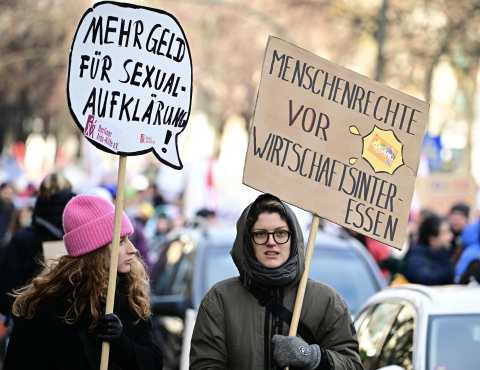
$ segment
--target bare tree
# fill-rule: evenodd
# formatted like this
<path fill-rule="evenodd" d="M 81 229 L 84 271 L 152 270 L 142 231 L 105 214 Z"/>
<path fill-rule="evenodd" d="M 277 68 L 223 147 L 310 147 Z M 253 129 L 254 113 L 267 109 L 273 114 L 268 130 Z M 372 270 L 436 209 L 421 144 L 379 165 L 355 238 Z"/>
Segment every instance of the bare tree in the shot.
<path fill-rule="evenodd" d="M 0 152 L 6 138 L 14 139 L 24 139 L 31 130 L 32 117 L 40 117 L 47 124 L 43 129 L 50 130 L 49 123 L 53 114 L 58 111 L 59 106 L 65 106 L 64 101 L 52 101 L 54 90 L 59 80 L 63 78 L 68 60 L 68 52 L 69 38 L 73 31 L 74 19 L 77 15 L 78 8 L 82 5 L 79 1 L 74 4 L 56 0 L 31 1 L 25 0 L 3 1 L 0 16 L 0 53 L 2 57 L 0 61 L 0 115 L 3 121 L 0 130 Z"/>

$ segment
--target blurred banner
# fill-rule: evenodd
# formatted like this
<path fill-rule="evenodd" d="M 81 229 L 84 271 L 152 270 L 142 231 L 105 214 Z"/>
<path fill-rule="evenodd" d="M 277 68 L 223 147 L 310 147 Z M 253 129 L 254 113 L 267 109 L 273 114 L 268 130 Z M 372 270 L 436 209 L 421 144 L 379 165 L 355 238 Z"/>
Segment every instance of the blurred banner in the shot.
<path fill-rule="evenodd" d="M 473 177 L 465 175 L 441 174 L 434 174 L 429 176 L 417 178 L 416 185 L 416 198 L 420 207 L 429 209 L 443 215 L 447 214 L 452 205 L 458 202 L 463 202 L 469 205 L 473 211 L 475 208 L 477 187 Z"/>
<path fill-rule="evenodd" d="M 422 150 L 428 164 L 428 168 L 430 172 L 436 172 L 441 171 L 443 164 L 441 155 L 443 147 L 442 145 L 441 136 L 437 135 L 436 136 L 426 133 L 424 137 L 424 141 L 422 146 Z"/>

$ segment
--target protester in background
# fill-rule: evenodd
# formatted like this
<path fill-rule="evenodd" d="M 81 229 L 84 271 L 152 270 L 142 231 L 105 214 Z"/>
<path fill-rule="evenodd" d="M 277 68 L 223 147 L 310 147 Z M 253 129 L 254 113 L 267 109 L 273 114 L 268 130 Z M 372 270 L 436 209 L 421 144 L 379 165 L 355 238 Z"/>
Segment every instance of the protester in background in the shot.
<path fill-rule="evenodd" d="M 155 209 L 160 206 L 162 206 L 166 204 L 166 202 L 155 183 L 149 183 L 148 187 L 144 192 L 143 196 L 143 200 L 150 203 L 154 208 Z"/>
<path fill-rule="evenodd" d="M 144 225 L 135 218 L 132 223 L 134 228 L 134 232 L 131 238 L 134 244 L 139 252 L 142 259 L 146 267 L 148 272 L 150 272 L 152 266 L 150 254 L 150 250 L 149 243 L 145 235 L 144 229 Z"/>
<path fill-rule="evenodd" d="M 145 235 L 143 223 L 138 221 L 138 220 L 135 214 L 132 218 L 132 223 L 134 231 L 130 239 L 136 247 L 147 269 L 147 272 L 150 272 L 151 266 L 151 261 L 149 243 Z M 106 199 L 111 202 L 115 202 L 117 190 L 115 185 L 105 185 L 95 189 L 101 189 L 107 193 L 98 193 L 102 198 Z"/>
<path fill-rule="evenodd" d="M 0 312 L 7 316 L 11 314 L 12 297 L 7 294 L 27 283 L 42 270 L 44 262 L 43 253 L 43 242 L 62 240 L 63 235 L 62 220 L 62 215 L 65 205 L 74 195 L 71 190 L 71 184 L 61 173 L 54 173 L 47 176 L 40 185 L 33 212 L 31 225 L 21 229 L 14 235 L 6 247 L 0 266 L 2 277 L 0 284 Z"/>
<path fill-rule="evenodd" d="M 30 226 L 32 222 L 33 212 L 35 204 L 38 194 L 38 190 L 36 186 L 29 182 L 24 189 L 17 192 L 15 198 L 14 202 L 16 209 L 13 221 L 10 230 L 10 234 L 8 240 L 21 229 Z"/>
<path fill-rule="evenodd" d="M 14 190 L 11 184 L 7 182 L 3 182 L 5 183 L 0 184 L 0 248 L 3 247 L 7 240 L 9 233 L 9 229 L 12 223 L 15 213 L 15 208 L 13 200 L 14 194 Z"/>
<path fill-rule="evenodd" d="M 173 222 L 167 213 L 163 209 L 161 206 L 149 220 L 146 225 L 144 229 L 145 235 L 149 241 L 149 255 L 153 265 L 156 263 L 168 239 L 167 237 L 168 233 L 172 231 L 173 227 Z"/>
<path fill-rule="evenodd" d="M 424 219 L 435 213 L 429 209 L 424 208 L 418 211 L 411 210 L 409 215 L 409 219 L 407 229 L 407 237 L 406 246 L 407 250 L 414 246 L 414 245 L 418 244 L 418 238 L 419 228 Z"/>
<path fill-rule="evenodd" d="M 10 236 L 14 235 L 22 229 L 27 227 L 32 224 L 33 213 L 35 201 L 34 197 L 31 202 L 27 201 L 22 202 L 21 206 L 17 207 L 11 226 L 10 232 L 11 232 Z"/>
<path fill-rule="evenodd" d="M 112 241 L 115 210 L 113 204 L 100 197 L 92 195 L 78 195 L 67 204 L 63 216 L 63 222 L 65 231 L 64 240 L 68 255 L 61 257 L 55 265 L 46 269 L 28 285 L 17 291 L 12 311 L 15 316 L 15 325 L 7 352 L 5 370 L 58 370 L 63 369 L 76 370 L 99 369 L 102 341 L 108 341 L 111 346 L 109 361 L 112 369 L 158 370 L 162 368 L 162 356 L 153 339 L 150 315 L 149 285 L 146 272 L 135 248 L 128 238 L 133 233 L 133 227 L 126 214 L 122 214 L 120 237 L 120 252 L 118 260 L 118 276 L 114 313 L 104 315 L 109 273 L 110 250 L 109 245 Z"/>
<path fill-rule="evenodd" d="M 455 267 L 455 281 L 464 284 L 469 282 L 473 278 L 479 276 L 478 267 L 480 263 L 480 218 L 474 222 L 466 226 L 461 237 L 463 248 L 462 253 Z"/>
<path fill-rule="evenodd" d="M 448 220 L 453 237 L 450 249 L 453 263 L 456 263 L 462 253 L 463 247 L 461 239 L 462 232 L 468 223 L 469 219 L 470 208 L 467 204 L 459 202 L 452 206 L 448 214 Z"/>
<path fill-rule="evenodd" d="M 215 210 L 207 208 L 201 208 L 195 212 L 195 216 L 192 221 L 192 227 L 206 228 L 210 226 L 215 225 L 218 221 L 217 215 L 215 211 Z"/>
<path fill-rule="evenodd" d="M 342 369 L 346 370 L 363 369 L 358 352 L 358 344 L 348 308 L 339 295 L 328 286 L 309 280 L 307 285 L 299 329 L 299 337 L 287 336 L 297 289 L 304 267 L 304 248 L 301 228 L 292 210 L 277 198 L 269 194 L 263 194 L 245 209 L 237 223 L 237 235 L 231 253 L 241 276 L 217 283 L 203 299 L 198 313 L 191 343 L 190 358 L 190 369 L 271 369 L 288 366 L 298 369 Z"/>
<path fill-rule="evenodd" d="M 410 248 L 405 258 L 404 274 L 409 282 L 428 285 L 440 285 L 453 283 L 453 265 L 450 258 L 450 254 L 449 250 L 453 236 L 447 220 L 435 214 L 430 214 L 423 219 L 419 226 L 417 244 Z"/>
<path fill-rule="evenodd" d="M 471 260 L 464 272 L 460 277 L 459 281 L 459 284 L 472 284 L 470 283 L 480 284 L 480 250 L 477 254 L 476 258 Z"/>

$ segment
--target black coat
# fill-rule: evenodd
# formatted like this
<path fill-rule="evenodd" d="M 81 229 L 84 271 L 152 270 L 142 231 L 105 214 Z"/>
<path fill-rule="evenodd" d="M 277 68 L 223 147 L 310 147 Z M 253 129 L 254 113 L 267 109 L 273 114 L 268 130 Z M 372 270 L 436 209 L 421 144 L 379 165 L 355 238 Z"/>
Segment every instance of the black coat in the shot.
<path fill-rule="evenodd" d="M 15 214 L 15 207 L 12 201 L 0 200 L 0 249 L 6 241 L 9 231 L 9 227 L 10 227 Z"/>
<path fill-rule="evenodd" d="M 37 199 L 34 210 L 32 226 L 26 227 L 21 229 L 15 234 L 2 252 L 0 260 L 0 271 L 2 278 L 0 281 L 0 313 L 9 317 L 13 300 L 8 294 L 14 289 L 17 289 L 25 285 L 42 270 L 43 259 L 43 242 L 48 241 L 61 240 L 63 236 L 62 221 L 62 213 L 66 203 L 75 195 L 68 191 L 60 191 L 47 200 L 41 198 Z"/>
<path fill-rule="evenodd" d="M 443 249 L 435 251 L 428 246 L 419 244 L 410 249 L 405 258 L 405 269 L 404 274 L 407 279 L 412 283 L 428 285 L 439 285 L 452 284 L 453 282 L 454 270 L 450 257 L 449 251 Z"/>
<path fill-rule="evenodd" d="M 16 233 L 3 252 L 1 260 L 1 272 L 2 278 L 0 284 L 0 313 L 9 316 L 11 312 L 11 307 L 14 299 L 8 295 L 13 290 L 21 287 L 26 284 L 41 271 L 42 267 L 43 255 L 42 243 L 46 240 L 52 240 L 53 238 L 49 236 L 47 232 L 33 227 L 27 227 L 20 230 Z"/>
<path fill-rule="evenodd" d="M 61 317 L 64 311 L 62 300 L 58 299 L 54 302 L 42 303 L 33 319 L 29 320 L 15 317 L 15 325 L 7 351 L 4 370 L 96 370 L 100 369 L 101 343 L 88 329 L 91 320 L 90 316 L 85 315 L 75 324 L 66 324 Z M 154 341 L 151 320 L 140 320 L 128 307 L 125 297 L 120 297 L 117 293 L 115 301 L 115 312 L 121 319 L 123 326 L 123 332 L 120 339 L 110 344 L 109 370 L 162 370 L 162 356 L 159 348 Z"/>

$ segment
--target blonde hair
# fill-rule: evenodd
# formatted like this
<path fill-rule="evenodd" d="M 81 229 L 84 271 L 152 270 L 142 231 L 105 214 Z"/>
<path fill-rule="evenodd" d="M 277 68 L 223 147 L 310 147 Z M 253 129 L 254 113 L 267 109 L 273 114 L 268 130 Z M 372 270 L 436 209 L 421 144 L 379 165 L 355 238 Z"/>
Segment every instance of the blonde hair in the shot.
<path fill-rule="evenodd" d="M 90 328 L 95 327 L 98 321 L 104 314 L 108 283 L 110 252 L 110 247 L 103 247 L 81 257 L 63 256 L 59 258 L 57 262 L 50 267 L 45 267 L 41 274 L 33 279 L 31 283 L 14 292 L 15 299 L 12 310 L 14 315 L 29 319 L 33 318 L 40 303 L 50 298 L 63 300 L 68 304 L 63 320 L 68 324 L 74 324 L 84 312 L 88 312 L 92 317 Z M 130 272 L 126 274 L 128 302 L 131 310 L 137 314 L 139 318 L 144 319 L 151 315 L 150 306 L 149 285 L 148 276 L 142 261 L 137 256 L 132 263 Z"/>

